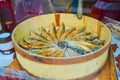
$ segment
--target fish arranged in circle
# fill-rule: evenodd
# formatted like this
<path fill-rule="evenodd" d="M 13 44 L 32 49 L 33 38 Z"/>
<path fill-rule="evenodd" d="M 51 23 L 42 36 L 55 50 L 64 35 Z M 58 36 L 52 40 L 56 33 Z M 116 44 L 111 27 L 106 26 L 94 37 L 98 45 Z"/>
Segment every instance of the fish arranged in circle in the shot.
<path fill-rule="evenodd" d="M 98 34 L 94 34 L 85 30 L 85 28 L 83 27 L 79 29 L 75 27 L 68 27 L 63 24 L 60 25 L 62 26 L 56 26 L 53 24 L 52 23 L 52 27 L 48 29 L 43 28 L 45 27 L 40 27 L 40 30 L 34 32 L 30 32 L 30 33 L 29 37 L 25 37 L 23 40 L 18 42 L 19 46 L 32 53 L 35 54 L 48 57 L 67 57 L 78 56 L 88 54 L 95 51 L 99 49 L 103 46 L 104 46 L 104 44 L 105 40 L 99 40 L 98 38 Z"/>

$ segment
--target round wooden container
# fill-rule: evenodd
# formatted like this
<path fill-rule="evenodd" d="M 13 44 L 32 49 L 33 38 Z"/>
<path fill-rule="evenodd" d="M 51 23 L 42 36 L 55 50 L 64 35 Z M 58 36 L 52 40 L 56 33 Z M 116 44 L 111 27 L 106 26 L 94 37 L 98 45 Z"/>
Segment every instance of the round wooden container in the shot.
<path fill-rule="evenodd" d="M 32 75 L 36 76 L 37 77 L 53 79 L 60 79 L 64 80 L 65 79 L 83 79 L 83 80 L 94 77 L 97 73 L 105 64 L 107 60 L 109 47 L 110 46 L 111 38 L 111 33 L 110 31 L 104 24 L 97 20 L 93 18 L 85 16 L 82 17 L 82 19 L 77 19 L 77 18 L 75 14 L 66 14 L 62 13 L 64 14 L 49 14 L 37 16 L 24 21 L 18 25 L 17 25 L 12 34 L 12 39 L 16 53 L 16 56 L 19 63 L 21 64 L 22 68 Z M 40 56 L 31 53 L 25 50 L 18 45 L 18 42 L 22 40 L 23 40 L 24 37 L 28 37 L 31 31 L 37 31 L 42 26 L 46 28 L 49 28 L 50 24 L 53 23 L 59 26 L 59 25 L 64 22 L 64 24 L 71 27 L 71 26 L 82 27 L 84 26 L 87 32 L 88 31 L 89 31 L 93 33 L 98 33 L 99 35 L 99 39 L 104 40 L 105 40 L 105 44 L 103 47 L 96 51 L 82 56 L 68 57 L 59 57 L 61 58 L 49 57 Z"/>

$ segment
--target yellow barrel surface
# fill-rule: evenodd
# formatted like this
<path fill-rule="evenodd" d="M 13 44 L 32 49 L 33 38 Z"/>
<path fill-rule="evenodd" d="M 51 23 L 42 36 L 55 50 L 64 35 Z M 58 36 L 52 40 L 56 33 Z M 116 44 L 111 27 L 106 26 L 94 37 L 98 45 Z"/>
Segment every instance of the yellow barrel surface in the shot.
<path fill-rule="evenodd" d="M 74 14 L 67 14 L 61 13 L 63 14 L 49 14 L 37 16 L 24 21 L 21 23 L 17 25 L 12 34 L 12 39 L 16 52 L 16 56 L 19 63 L 20 63 L 24 70 L 25 70 L 32 75 L 37 77 L 53 79 L 63 79 L 61 80 L 68 79 L 82 79 L 86 78 L 91 77 L 97 74 L 97 73 L 105 64 L 107 60 L 109 47 L 110 45 L 111 37 L 111 33 L 109 29 L 102 23 L 99 21 L 93 18 L 85 16 L 82 17 L 82 19 L 77 19 L 76 15 Z M 97 51 L 87 54 L 88 55 L 69 57 L 62 57 L 58 58 L 52 57 L 47 57 L 34 55 L 34 54 L 27 51 L 20 47 L 18 44 L 19 41 L 23 40 L 24 37 L 28 37 L 31 31 L 35 31 L 39 30 L 41 26 L 46 27 L 44 28 L 49 28 L 49 26 L 52 22 L 53 23 L 56 25 L 63 23 L 68 26 L 73 27 L 71 26 L 78 27 L 85 27 L 87 31 L 89 31 L 93 33 L 98 33 L 100 39 L 105 40 L 105 45 Z"/>

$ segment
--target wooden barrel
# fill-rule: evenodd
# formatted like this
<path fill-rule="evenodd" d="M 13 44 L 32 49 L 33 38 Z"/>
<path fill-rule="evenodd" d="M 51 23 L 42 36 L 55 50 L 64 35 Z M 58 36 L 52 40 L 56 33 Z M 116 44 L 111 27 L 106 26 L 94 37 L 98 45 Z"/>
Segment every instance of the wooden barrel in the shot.
<path fill-rule="evenodd" d="M 104 24 L 97 20 L 93 18 L 85 16 L 82 17 L 82 19 L 77 19 L 76 15 L 74 14 L 67 14 L 63 13 L 59 14 L 55 13 L 57 14 L 47 14 L 34 17 L 24 21 L 17 25 L 12 34 L 12 39 L 16 53 L 16 56 L 19 63 L 21 64 L 22 68 L 32 75 L 38 77 L 52 79 L 63 79 L 61 80 L 70 79 L 82 79 L 84 80 L 90 78 L 88 79 L 95 77 L 96 73 L 97 75 L 99 71 L 104 66 L 107 60 L 108 56 L 108 52 L 111 40 L 111 33 L 109 29 Z M 85 55 L 80 56 L 68 57 L 61 57 L 55 58 L 57 57 L 51 57 L 39 56 L 29 52 L 20 47 L 18 44 L 19 41 L 23 40 L 24 37 L 28 37 L 31 31 L 35 31 L 39 30 L 41 26 L 48 29 L 51 23 L 53 23 L 58 26 L 62 23 L 70 27 L 75 27 L 80 28 L 84 26 L 87 32 L 88 31 L 89 31 L 93 33 L 97 33 L 99 35 L 99 39 L 104 40 L 105 40 L 105 43 L 103 47 L 98 50 Z"/>

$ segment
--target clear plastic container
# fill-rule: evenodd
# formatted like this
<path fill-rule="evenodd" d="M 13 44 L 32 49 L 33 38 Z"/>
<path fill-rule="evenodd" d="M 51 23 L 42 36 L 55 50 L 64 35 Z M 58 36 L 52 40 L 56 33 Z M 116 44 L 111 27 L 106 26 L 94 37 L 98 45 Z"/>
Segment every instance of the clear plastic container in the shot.
<path fill-rule="evenodd" d="M 112 33 L 112 34 L 115 38 L 120 40 L 120 22 L 110 18 L 106 17 L 104 17 L 102 21 L 104 23 L 109 27 Z"/>

